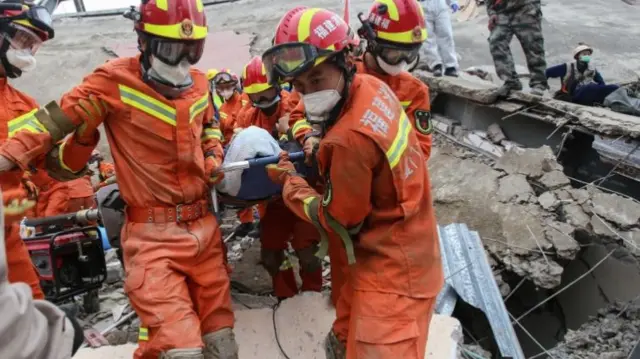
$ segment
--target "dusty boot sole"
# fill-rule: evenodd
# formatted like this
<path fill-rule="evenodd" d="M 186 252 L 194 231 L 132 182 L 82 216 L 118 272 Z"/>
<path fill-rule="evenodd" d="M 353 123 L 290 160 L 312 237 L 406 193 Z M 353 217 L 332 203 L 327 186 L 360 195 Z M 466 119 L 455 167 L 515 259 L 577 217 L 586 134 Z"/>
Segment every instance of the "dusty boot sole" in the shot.
<path fill-rule="evenodd" d="M 223 328 L 223 329 L 204 335 L 203 340 L 205 345 L 204 352 L 204 359 L 238 359 L 238 346 L 233 332 L 231 328 Z"/>

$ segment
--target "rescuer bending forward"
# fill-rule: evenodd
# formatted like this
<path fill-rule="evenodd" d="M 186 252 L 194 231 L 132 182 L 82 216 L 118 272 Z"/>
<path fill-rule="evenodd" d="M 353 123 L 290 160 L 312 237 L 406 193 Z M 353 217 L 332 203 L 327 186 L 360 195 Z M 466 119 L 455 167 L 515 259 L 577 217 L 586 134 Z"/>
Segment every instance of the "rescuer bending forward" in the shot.
<path fill-rule="evenodd" d="M 219 166 L 222 158 L 221 133 L 213 124 L 213 107 L 210 101 L 207 78 L 203 73 L 191 68 L 202 56 L 207 28 L 202 0 L 144 0 L 137 11 L 130 11 L 127 16 L 135 21 L 141 55 L 109 61 L 84 79 L 83 83 L 64 95 L 59 105 L 52 102 L 29 118 L 36 132 L 24 127 L 0 147 L 0 171 L 16 165 L 25 170 L 36 155 L 47 152 L 46 167 L 53 176 L 69 179 L 81 176 L 99 138 L 98 125 L 104 123 L 114 161 L 120 192 L 127 205 L 122 241 L 126 270 L 125 290 L 141 321 L 139 345 L 134 358 L 237 359 L 238 351 L 233 332 L 234 320 L 231 304 L 229 278 L 225 268 L 219 227 L 214 216 L 209 211 L 208 196 L 212 175 Z M 52 146 L 73 131 L 72 135 L 60 145 Z"/>
<path fill-rule="evenodd" d="M 326 345 L 328 358 L 424 358 L 429 324 L 435 304 L 435 298 L 444 283 L 428 174 L 424 156 L 410 122 L 397 99 L 387 85 L 371 76 L 356 74 L 350 51 L 359 44 L 347 24 L 336 14 L 322 9 L 307 9 L 294 15 L 286 33 L 276 33 L 274 46 L 265 52 L 263 60 L 273 83 L 279 80 L 289 80 L 301 94 L 309 120 L 322 130 L 316 159 L 326 187 L 323 196 L 319 195 L 295 170 L 285 153 L 279 164 L 267 168 L 273 182 L 284 184 L 283 197 L 286 205 L 300 217 L 316 225 L 325 239 L 328 231 L 341 236 L 351 266 L 340 296 L 337 309 L 346 306 L 350 308 L 350 321 L 346 343 L 339 341 L 332 332 L 327 338 Z"/>

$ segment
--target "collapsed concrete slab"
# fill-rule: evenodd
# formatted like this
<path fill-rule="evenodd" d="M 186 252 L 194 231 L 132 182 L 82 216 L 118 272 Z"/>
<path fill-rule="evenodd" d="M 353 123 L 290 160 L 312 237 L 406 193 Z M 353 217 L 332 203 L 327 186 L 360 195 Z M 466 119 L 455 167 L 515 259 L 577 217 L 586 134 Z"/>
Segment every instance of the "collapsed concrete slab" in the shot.
<path fill-rule="evenodd" d="M 275 324 L 279 341 L 283 349 L 290 358 L 303 359 L 325 359 L 323 343 L 327 333 L 335 317 L 335 310 L 331 305 L 328 297 L 318 293 L 306 293 L 282 302 L 275 314 Z M 271 307 L 236 311 L 235 335 L 240 347 L 240 359 L 284 358 L 275 338 L 274 325 L 274 314 Z M 426 359 L 454 359 L 462 339 L 462 329 L 460 323 L 454 318 L 436 315 L 432 319 L 429 332 L 429 343 L 426 349 Z M 88 348 L 80 350 L 73 359 L 127 359 L 132 357 L 136 345 L 110 346 L 93 349 Z"/>
<path fill-rule="evenodd" d="M 549 289 L 560 285 L 564 265 L 580 251 L 580 242 L 623 243 L 628 252 L 637 256 L 640 250 L 637 243 L 640 230 L 640 204 L 629 198 L 603 192 L 591 186 L 584 188 L 573 188 L 548 146 L 535 149 L 513 149 L 494 162 L 493 166 L 481 163 L 472 158 L 461 158 L 443 148 L 436 148 L 429 163 L 432 179 L 434 200 L 438 222 L 442 225 L 453 223 L 466 223 L 471 229 L 479 232 L 486 248 L 500 267 L 533 281 L 536 286 Z"/>
<path fill-rule="evenodd" d="M 417 70 L 412 73 L 428 85 L 431 91 L 466 99 L 480 104 L 513 112 L 524 111 L 528 107 L 534 106 L 544 110 L 548 114 L 535 116 L 540 120 L 559 126 L 570 124 L 578 125 L 593 133 L 614 136 L 628 136 L 636 139 L 640 138 L 640 117 L 633 116 L 615 112 L 605 108 L 583 106 L 547 98 L 543 98 L 522 92 L 514 92 L 506 99 L 499 99 L 499 86 L 491 82 L 463 72 L 459 78 L 446 77 L 435 77 L 426 71 Z"/>

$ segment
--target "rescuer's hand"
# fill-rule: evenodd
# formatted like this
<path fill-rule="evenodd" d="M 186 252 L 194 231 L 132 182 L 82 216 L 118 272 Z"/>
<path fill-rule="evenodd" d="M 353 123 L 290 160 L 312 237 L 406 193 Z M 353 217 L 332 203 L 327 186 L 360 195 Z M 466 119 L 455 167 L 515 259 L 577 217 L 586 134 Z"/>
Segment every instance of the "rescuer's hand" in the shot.
<path fill-rule="evenodd" d="M 266 166 L 266 170 L 269 177 L 274 184 L 285 185 L 286 180 L 289 176 L 297 174 L 296 170 L 293 164 L 290 160 L 287 152 L 284 151 L 280 153 L 280 159 L 278 164 L 271 164 Z"/>
<path fill-rule="evenodd" d="M 218 159 L 214 156 L 208 156 L 205 160 L 205 172 L 208 177 L 208 183 L 213 186 L 219 183 L 224 177 L 224 173 L 220 171 L 221 167 L 222 161 Z"/>

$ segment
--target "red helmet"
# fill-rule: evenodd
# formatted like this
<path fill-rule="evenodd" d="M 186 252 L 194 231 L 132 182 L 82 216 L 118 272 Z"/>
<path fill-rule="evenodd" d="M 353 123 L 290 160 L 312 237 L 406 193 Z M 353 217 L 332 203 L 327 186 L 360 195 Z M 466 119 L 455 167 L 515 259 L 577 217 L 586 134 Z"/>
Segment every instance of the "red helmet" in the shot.
<path fill-rule="evenodd" d="M 286 13 L 281 19 L 276 28 L 275 35 L 272 42 L 272 46 L 281 43 L 286 42 L 286 38 L 287 34 L 291 31 L 295 31 L 295 29 L 290 29 L 289 24 L 294 15 L 308 8 L 307 6 L 297 6 Z"/>
<path fill-rule="evenodd" d="M 266 70 L 260 57 L 256 56 L 245 66 L 242 75 L 244 88 L 244 92 L 248 94 L 255 94 L 269 89 L 273 87 L 269 82 L 267 77 Z"/>
<path fill-rule="evenodd" d="M 427 33 L 423 9 L 417 1 L 413 0 L 375 0 L 372 6 L 367 19 L 363 19 L 362 14 L 358 14 L 363 25 L 358 32 L 362 37 L 368 40 L 367 48 L 370 53 L 381 58 L 386 63 L 390 65 L 397 65 L 404 61 L 407 64 L 417 63 L 420 47 L 427 37 Z"/>
<path fill-rule="evenodd" d="M 240 81 L 239 80 L 238 76 L 228 68 L 224 68 L 219 70 L 217 74 L 213 77 L 213 81 L 215 85 L 230 84 L 236 84 Z"/>
<path fill-rule="evenodd" d="M 370 10 L 368 20 L 377 39 L 400 44 L 420 44 L 427 39 L 427 33 L 424 14 L 422 7 L 416 0 L 375 0 Z"/>
<path fill-rule="evenodd" d="M 34 42 L 42 43 L 54 37 L 54 31 L 52 27 L 52 21 L 51 16 L 48 10 L 41 6 L 25 4 L 22 0 L 6 0 L 0 3 L 0 26 L 5 27 L 9 27 L 3 32 L 7 33 L 15 39 L 22 37 L 23 40 L 27 38 L 23 36 L 15 36 L 15 28 L 21 29 L 34 34 Z M 20 48 L 26 48 L 23 46 Z"/>
<path fill-rule="evenodd" d="M 208 29 L 202 0 L 142 0 L 138 13 L 135 19 L 135 29 L 139 32 L 149 36 L 152 54 L 169 65 L 176 65 L 186 58 L 192 64 L 197 63 L 201 57 L 204 49 L 204 41 L 208 34 Z"/>
<path fill-rule="evenodd" d="M 296 76 L 321 63 L 330 56 L 343 51 L 349 51 L 360 44 L 359 39 L 340 16 L 328 10 L 317 8 L 307 8 L 296 12 L 286 21 L 281 21 L 281 26 L 277 30 L 274 39 L 274 46 L 265 52 L 262 58 L 264 62 L 270 80 L 278 80 L 289 79 Z"/>

